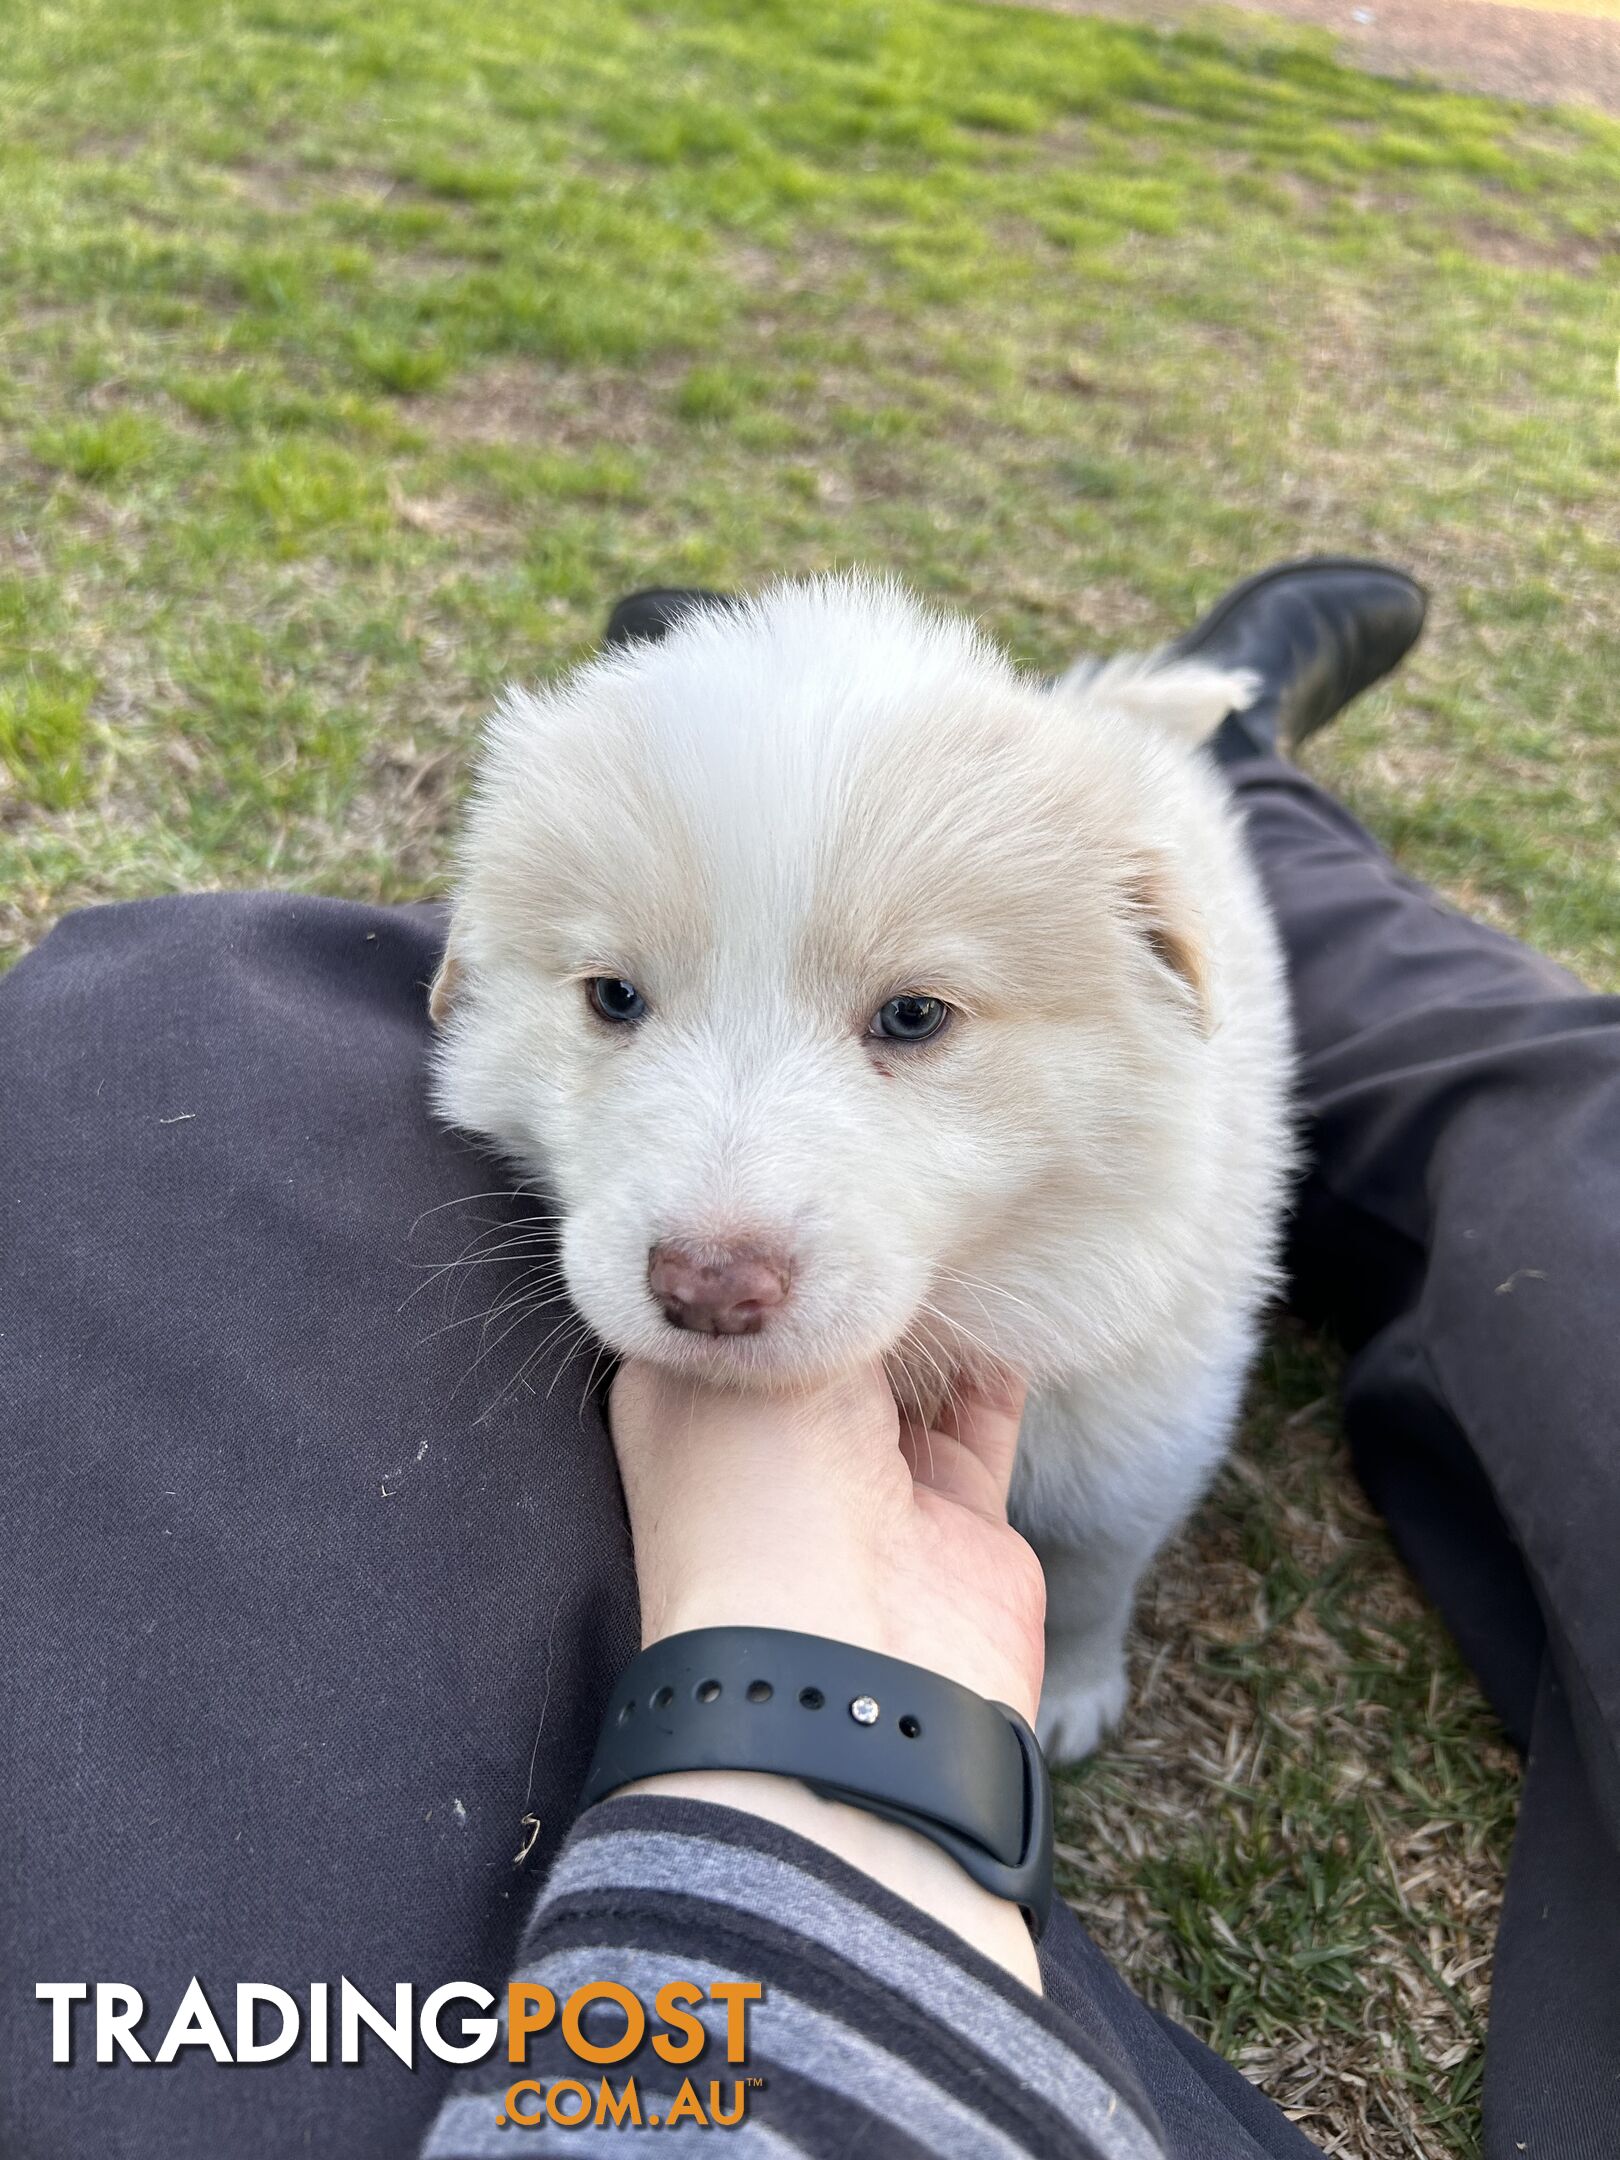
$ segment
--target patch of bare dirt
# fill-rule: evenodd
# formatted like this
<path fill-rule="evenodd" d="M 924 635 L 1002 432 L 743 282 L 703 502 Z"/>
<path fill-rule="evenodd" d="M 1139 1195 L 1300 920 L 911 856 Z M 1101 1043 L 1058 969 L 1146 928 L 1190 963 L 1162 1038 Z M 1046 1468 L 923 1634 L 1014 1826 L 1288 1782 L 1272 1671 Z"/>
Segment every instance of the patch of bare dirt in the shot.
<path fill-rule="evenodd" d="M 412 416 L 441 442 L 598 450 L 610 446 L 641 446 L 667 427 L 670 394 L 688 363 L 660 361 L 634 369 L 568 369 L 534 361 L 515 360 L 493 363 L 459 375 L 442 394 L 418 401 Z"/>
<path fill-rule="evenodd" d="M 1468 243 L 1468 252 L 1481 260 L 1503 268 L 1560 271 L 1573 275 L 1592 276 L 1612 264 L 1620 249 L 1620 224 L 1601 242 L 1566 232 L 1553 236 L 1508 227 L 1482 219 L 1464 220 L 1460 228 Z"/>
<path fill-rule="evenodd" d="M 251 207 L 274 213 L 298 212 L 321 200 L 342 200 L 376 207 L 390 201 L 431 202 L 444 209 L 445 201 L 419 185 L 384 170 L 360 166 L 311 166 L 292 159 L 263 157 L 239 162 L 218 169 L 229 191 Z"/>
<path fill-rule="evenodd" d="M 1429 77 L 1454 87 L 1538 104 L 1587 106 L 1620 117 L 1620 23 L 1573 14 L 1497 5 L 1492 0 L 1230 0 L 1241 12 L 1275 16 L 1328 29 L 1340 40 L 1340 58 L 1373 74 Z M 1019 0 L 1056 11 L 1178 26 L 1209 14 L 1193 0 Z"/>

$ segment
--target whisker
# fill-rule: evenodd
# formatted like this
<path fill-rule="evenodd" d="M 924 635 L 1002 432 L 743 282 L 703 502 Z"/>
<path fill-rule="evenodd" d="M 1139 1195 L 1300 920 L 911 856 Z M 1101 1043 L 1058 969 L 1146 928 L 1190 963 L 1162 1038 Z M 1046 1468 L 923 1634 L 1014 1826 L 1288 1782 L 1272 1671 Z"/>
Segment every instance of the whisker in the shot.
<path fill-rule="evenodd" d="M 947 1342 L 940 1347 L 950 1349 L 949 1337 L 957 1338 L 970 1349 L 977 1351 L 986 1358 L 999 1363 L 1001 1354 L 994 1345 L 954 1316 L 947 1314 L 926 1299 L 918 1303 L 917 1314 L 934 1318 L 947 1332 Z"/>
<path fill-rule="evenodd" d="M 506 1301 L 480 1312 L 463 1316 L 447 1322 L 420 1338 L 417 1347 L 422 1348 L 432 1344 L 445 1334 L 482 1323 L 487 1328 L 490 1323 L 513 1309 L 511 1301 Z M 522 1301 L 525 1312 L 538 1313 L 565 1301 L 566 1293 L 560 1291 L 551 1295 Z"/>
<path fill-rule="evenodd" d="M 545 1401 L 549 1401 L 560 1378 L 573 1359 L 591 1338 L 593 1332 L 588 1322 L 582 1322 L 576 1334 L 571 1337 L 564 1351 L 558 1357 L 557 1368 L 546 1391 Z"/>
<path fill-rule="evenodd" d="M 484 1192 L 464 1195 L 452 1198 L 420 1212 L 413 1222 L 407 1236 L 413 1235 L 420 1224 L 451 1208 L 469 1205 L 480 1201 L 528 1196 L 537 1198 L 541 1196 L 534 1180 L 524 1179 L 512 1184 Z"/>
<path fill-rule="evenodd" d="M 1024 1312 L 1044 1327 L 1046 1323 L 1045 1316 L 1026 1299 L 1000 1285 L 953 1268 L 942 1262 L 935 1264 L 934 1273 L 957 1283 L 975 1293 L 988 1292 L 992 1299 L 999 1300 Z M 990 1317 L 980 1297 L 981 1309 Z"/>
<path fill-rule="evenodd" d="M 543 1309 L 546 1305 L 561 1302 L 556 1298 L 520 1301 L 516 1315 L 492 1342 L 483 1341 L 477 1354 L 452 1393 L 452 1399 L 485 1362 L 533 1312 Z M 486 1318 L 485 1333 L 495 1317 L 493 1310 Z"/>
<path fill-rule="evenodd" d="M 474 1423 L 480 1423 L 523 1387 L 529 1372 L 556 1336 L 575 1323 L 576 1316 L 571 1313 L 564 1316 L 524 1358 L 509 1382 L 501 1389 L 492 1403 Z M 579 1323 L 557 1356 L 557 1371 L 553 1374 L 552 1387 L 590 1332 L 588 1323 Z M 552 1391 L 548 1387 L 547 1400 Z"/>
<path fill-rule="evenodd" d="M 421 1344 L 431 1343 L 445 1333 L 500 1317 L 518 1302 L 527 1302 L 536 1309 L 558 1302 L 566 1292 L 566 1285 L 548 1271 L 534 1268 L 522 1272 L 503 1288 L 492 1304 L 481 1312 L 451 1318 L 419 1339 Z"/>
<path fill-rule="evenodd" d="M 606 1344 L 600 1346 L 592 1361 L 581 1395 L 578 1416 L 583 1421 L 586 1409 L 595 1385 L 598 1370 L 605 1357 L 611 1362 L 613 1354 Z"/>
<path fill-rule="evenodd" d="M 486 1264 L 533 1249 L 541 1250 L 558 1245 L 556 1226 L 549 1221 L 537 1222 L 532 1218 L 520 1218 L 516 1221 L 502 1221 L 488 1226 L 467 1242 L 455 1258 L 437 1262 L 406 1261 L 407 1265 L 423 1269 L 426 1277 L 401 1303 L 400 1310 L 446 1274 L 469 1266 Z M 478 1249 L 491 1237 L 499 1237 L 500 1241 L 489 1253 Z"/>
<path fill-rule="evenodd" d="M 560 1285 L 566 1281 L 566 1270 L 559 1264 L 547 1262 L 532 1262 L 522 1268 L 522 1279 L 529 1283 L 543 1282 L 549 1286 Z M 490 1258 L 488 1262 L 454 1263 L 458 1266 L 494 1265 L 498 1260 L 510 1265 L 522 1256 L 503 1253 Z M 420 1292 L 414 1292 L 396 1310 L 401 1313 Z M 456 1284 L 458 1291 L 465 1278 Z M 431 1287 L 424 1284 L 421 1288 Z"/>

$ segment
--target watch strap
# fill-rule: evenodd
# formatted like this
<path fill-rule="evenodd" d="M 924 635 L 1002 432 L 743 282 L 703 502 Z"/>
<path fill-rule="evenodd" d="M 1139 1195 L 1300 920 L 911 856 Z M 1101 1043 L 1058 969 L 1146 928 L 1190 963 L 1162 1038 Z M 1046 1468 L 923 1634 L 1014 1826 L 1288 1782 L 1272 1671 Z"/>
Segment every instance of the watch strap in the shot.
<path fill-rule="evenodd" d="M 817 1792 L 905 1825 L 946 1850 L 982 1886 L 1022 1906 L 1037 1937 L 1045 1924 L 1052 1894 L 1052 1810 L 1047 1769 L 1034 1733 L 1018 1714 L 934 1672 L 842 1641 L 756 1626 L 693 1630 L 655 1643 L 633 1659 L 613 1692 L 583 1795 L 586 1806 L 637 1780 L 687 1770 L 752 1771 L 797 1778 Z"/>

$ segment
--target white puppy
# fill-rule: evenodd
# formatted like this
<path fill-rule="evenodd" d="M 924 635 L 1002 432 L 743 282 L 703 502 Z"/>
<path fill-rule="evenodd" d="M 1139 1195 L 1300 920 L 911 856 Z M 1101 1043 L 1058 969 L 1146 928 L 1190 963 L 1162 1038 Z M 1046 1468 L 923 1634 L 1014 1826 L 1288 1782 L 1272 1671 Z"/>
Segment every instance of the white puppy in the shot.
<path fill-rule="evenodd" d="M 885 1358 L 900 1397 L 935 1407 L 951 1374 L 995 1363 L 1031 1381 L 1012 1508 L 1048 1571 L 1049 1642 L 1041 1737 L 1060 1760 L 1086 1754 L 1125 1705 L 1124 1635 L 1141 1570 L 1203 1491 L 1228 1441 L 1273 1266 L 1289 1160 L 1287 1010 L 1277 948 L 1222 780 L 1195 746 L 1253 691 L 1249 678 L 1167 658 L 1076 668 L 1053 688 L 1018 672 L 974 630 L 874 581 L 840 578 L 777 586 L 736 611 L 700 610 L 665 639 L 605 653 L 552 690 L 510 692 L 491 722 L 461 858 L 448 951 L 433 993 L 439 1110 L 545 1181 L 558 1206 L 566 1283 L 582 1315 L 613 1350 L 764 1385 Z"/>

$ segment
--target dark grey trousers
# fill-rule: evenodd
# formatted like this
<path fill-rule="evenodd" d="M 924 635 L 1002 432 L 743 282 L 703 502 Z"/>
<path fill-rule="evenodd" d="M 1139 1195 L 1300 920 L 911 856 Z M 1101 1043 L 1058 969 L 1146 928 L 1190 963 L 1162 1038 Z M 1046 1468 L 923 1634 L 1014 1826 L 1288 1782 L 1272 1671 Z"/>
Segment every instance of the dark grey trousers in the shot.
<path fill-rule="evenodd" d="M 403 2160 L 451 2071 L 370 2050 L 362 2067 L 96 2066 L 84 2035 L 71 2066 L 54 2066 L 37 1980 L 128 1981 L 144 1992 L 153 2045 L 194 1973 L 228 2014 L 236 1981 L 354 1980 L 383 2002 L 396 1981 L 500 1980 L 534 1883 L 567 1826 L 608 1684 L 635 1641 L 635 1585 L 610 1451 L 590 1388 L 590 1356 L 534 1355 L 552 1321 L 484 1324 L 531 1255 L 489 1256 L 529 1216 L 488 1163 L 432 1124 L 422 1090 L 435 914 L 250 895 L 160 901 L 70 917 L 0 985 L 0 1699 L 7 1847 L 0 1869 L 0 2151 L 10 2160 L 280 2160 L 297 2153 Z M 1293 1241 L 1297 1299 L 1351 1342 L 1347 1416 L 1360 1470 L 1530 1761 L 1497 1968 L 1486 2090 L 1490 2159 L 1611 2160 L 1620 2147 L 1620 1443 L 1620 1008 L 1400 878 L 1361 831 L 1307 779 L 1265 758 L 1231 762 L 1292 959 L 1314 1151 Z M 1048 1987 L 1153 2094 L 1179 2160 L 1312 2150 L 1240 2076 L 1142 2008 L 1066 1914 L 1049 1937 Z"/>

